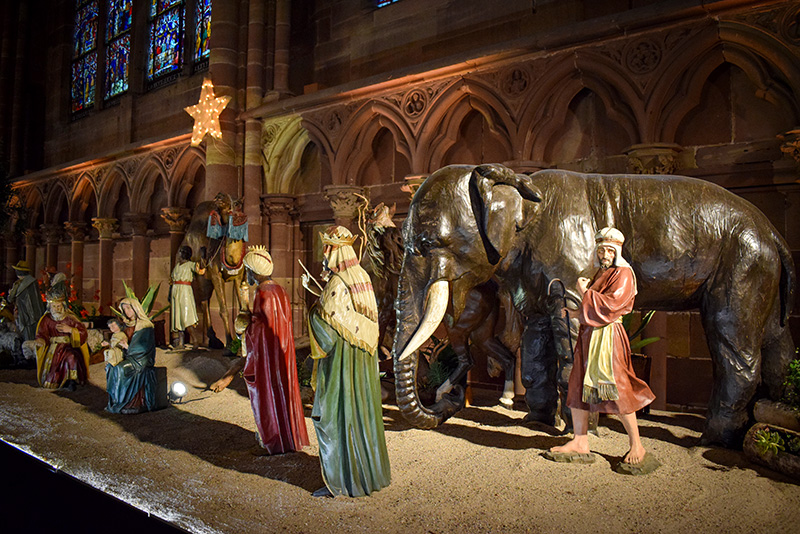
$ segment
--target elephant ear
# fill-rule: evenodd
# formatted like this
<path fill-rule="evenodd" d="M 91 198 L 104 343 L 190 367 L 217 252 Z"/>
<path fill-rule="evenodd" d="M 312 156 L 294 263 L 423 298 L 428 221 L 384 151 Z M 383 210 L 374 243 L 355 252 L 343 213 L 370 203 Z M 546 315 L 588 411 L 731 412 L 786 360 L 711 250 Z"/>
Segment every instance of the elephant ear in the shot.
<path fill-rule="evenodd" d="M 474 168 L 469 183 L 469 189 L 471 205 L 488 260 L 492 265 L 496 265 L 510 250 L 516 232 L 527 224 L 526 211 L 523 201 L 541 202 L 541 195 L 524 176 L 518 175 L 506 167 L 499 165 L 481 165 Z"/>

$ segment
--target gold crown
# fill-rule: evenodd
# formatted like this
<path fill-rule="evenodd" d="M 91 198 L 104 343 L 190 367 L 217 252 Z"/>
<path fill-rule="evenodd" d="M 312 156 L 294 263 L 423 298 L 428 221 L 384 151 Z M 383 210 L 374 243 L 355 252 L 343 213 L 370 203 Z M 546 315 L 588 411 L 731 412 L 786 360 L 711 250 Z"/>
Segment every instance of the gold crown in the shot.
<path fill-rule="evenodd" d="M 269 276 L 272 274 L 274 266 L 271 256 L 267 250 L 263 245 L 253 245 L 248 248 L 248 250 L 243 259 L 245 266 L 257 274 L 264 276 Z"/>
<path fill-rule="evenodd" d="M 340 246 L 349 245 L 347 246 L 352 246 L 358 236 L 353 236 L 351 232 L 346 228 L 342 226 L 331 226 L 324 232 L 320 232 L 320 238 L 323 245 Z"/>

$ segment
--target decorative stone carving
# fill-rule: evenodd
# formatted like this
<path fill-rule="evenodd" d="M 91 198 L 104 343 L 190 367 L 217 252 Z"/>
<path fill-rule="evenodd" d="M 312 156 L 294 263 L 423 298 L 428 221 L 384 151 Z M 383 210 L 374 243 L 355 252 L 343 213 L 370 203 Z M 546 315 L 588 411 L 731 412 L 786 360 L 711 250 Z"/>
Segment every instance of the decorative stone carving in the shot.
<path fill-rule="evenodd" d="M 636 174 L 673 174 L 679 169 L 677 154 L 683 149 L 679 145 L 666 143 L 654 143 L 652 144 L 642 144 L 634 145 L 625 150 L 625 153 L 628 157 L 628 167 L 630 172 Z"/>
<path fill-rule="evenodd" d="M 191 212 L 188 208 L 172 207 L 166 207 L 161 209 L 161 217 L 168 224 L 170 233 L 183 233 L 185 230 L 191 218 Z"/>
<path fill-rule="evenodd" d="M 49 245 L 61 243 L 60 242 L 63 236 L 63 228 L 61 225 L 50 223 L 46 224 L 42 224 L 40 228 L 45 241 Z"/>
<path fill-rule="evenodd" d="M 27 229 L 23 231 L 25 245 L 30 246 L 37 246 L 38 244 L 39 233 L 34 229 Z"/>
<path fill-rule="evenodd" d="M 780 141 L 782 142 L 780 148 L 785 157 L 792 158 L 795 162 L 800 163 L 800 126 L 777 136 Z"/>
<path fill-rule="evenodd" d="M 150 214 L 129 212 L 124 214 L 124 221 L 130 226 L 133 236 L 146 236 L 149 224 Z"/>
<path fill-rule="evenodd" d="M 357 216 L 358 208 L 364 201 L 356 195 L 364 195 L 363 187 L 351 185 L 329 185 L 324 187 L 325 197 L 330 203 L 336 219 L 353 219 Z"/>
<path fill-rule="evenodd" d="M 795 5 L 795 6 L 788 8 L 781 19 L 780 26 L 780 35 L 788 42 L 796 46 L 800 46 L 800 5 Z"/>
<path fill-rule="evenodd" d="M 168 170 L 172 169 L 182 148 L 181 146 L 173 146 L 159 152 L 158 156 L 163 161 L 164 167 Z"/>
<path fill-rule="evenodd" d="M 514 98 L 523 94 L 530 85 L 530 75 L 527 70 L 518 66 L 504 72 L 503 76 L 502 87 L 503 92 L 508 96 Z"/>
<path fill-rule="evenodd" d="M 410 118 L 417 118 L 424 112 L 428 104 L 428 97 L 424 91 L 419 89 L 413 89 L 406 94 L 403 100 L 402 109 L 406 116 Z"/>
<path fill-rule="evenodd" d="M 426 179 L 428 175 L 426 174 L 412 174 L 404 177 L 405 183 L 401 188 L 401 190 L 409 194 L 412 199 L 416 191 Z"/>
<path fill-rule="evenodd" d="M 260 203 L 261 215 L 269 220 L 270 224 L 278 222 L 287 223 L 291 220 L 291 214 L 295 209 L 296 198 L 292 196 L 277 194 L 265 194 L 260 197 Z"/>
<path fill-rule="evenodd" d="M 654 71 L 661 61 L 662 53 L 661 47 L 651 39 L 643 38 L 629 44 L 624 51 L 624 59 L 626 67 L 633 73 L 641 75 Z"/>
<path fill-rule="evenodd" d="M 85 240 L 86 236 L 87 224 L 83 222 L 68 221 L 64 223 L 65 231 L 70 235 L 72 242 L 81 242 Z"/>
<path fill-rule="evenodd" d="M 112 239 L 112 234 L 116 231 L 118 224 L 118 220 L 114 218 L 92 218 L 92 226 L 98 230 L 100 239 Z"/>

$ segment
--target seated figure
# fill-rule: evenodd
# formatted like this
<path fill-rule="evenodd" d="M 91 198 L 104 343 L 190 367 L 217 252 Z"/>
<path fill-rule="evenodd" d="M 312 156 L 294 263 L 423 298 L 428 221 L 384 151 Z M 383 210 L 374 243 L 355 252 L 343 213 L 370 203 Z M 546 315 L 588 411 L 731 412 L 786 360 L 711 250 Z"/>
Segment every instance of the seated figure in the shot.
<path fill-rule="evenodd" d="M 105 411 L 113 413 L 132 414 L 155 410 L 158 404 L 156 396 L 157 380 L 155 369 L 155 346 L 154 327 L 138 300 L 134 298 L 124 298 L 119 305 L 127 326 L 132 332 L 125 357 L 116 365 L 106 364 L 107 390 L 110 397 Z"/>

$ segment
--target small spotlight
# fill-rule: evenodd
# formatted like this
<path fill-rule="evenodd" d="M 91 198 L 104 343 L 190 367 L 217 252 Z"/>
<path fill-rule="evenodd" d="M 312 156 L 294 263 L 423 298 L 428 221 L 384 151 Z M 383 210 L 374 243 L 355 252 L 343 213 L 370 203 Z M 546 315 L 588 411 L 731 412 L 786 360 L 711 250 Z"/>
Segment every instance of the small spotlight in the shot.
<path fill-rule="evenodd" d="M 171 384 L 169 394 L 169 398 L 171 402 L 175 402 L 180 403 L 187 392 L 187 386 L 181 382 L 177 381 Z"/>

